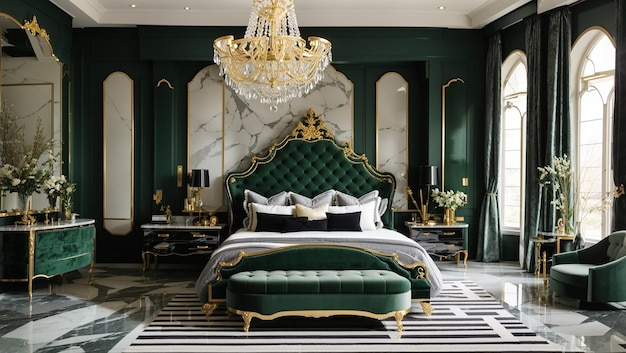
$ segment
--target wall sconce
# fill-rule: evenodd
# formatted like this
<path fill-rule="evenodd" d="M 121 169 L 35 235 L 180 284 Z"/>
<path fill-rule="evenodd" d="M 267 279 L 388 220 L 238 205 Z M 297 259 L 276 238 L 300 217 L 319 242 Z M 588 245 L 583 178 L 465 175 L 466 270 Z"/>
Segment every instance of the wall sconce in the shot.
<path fill-rule="evenodd" d="M 413 203 L 417 209 L 423 225 L 434 225 L 437 223 L 431 220 L 430 221 L 429 207 L 429 203 L 432 186 L 439 184 L 438 177 L 438 170 L 437 166 L 422 165 L 418 167 L 418 173 L 417 182 L 419 186 L 419 205 L 413 196 L 411 189 L 407 187 L 407 191 Z"/>

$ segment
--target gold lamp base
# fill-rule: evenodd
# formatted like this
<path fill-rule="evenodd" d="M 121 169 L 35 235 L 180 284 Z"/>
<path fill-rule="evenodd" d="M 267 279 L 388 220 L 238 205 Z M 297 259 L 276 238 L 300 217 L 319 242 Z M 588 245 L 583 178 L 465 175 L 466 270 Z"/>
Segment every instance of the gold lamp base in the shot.
<path fill-rule="evenodd" d="M 421 208 L 421 213 L 420 213 L 422 217 L 422 225 L 435 225 L 438 224 L 434 221 L 430 219 L 430 215 L 428 212 L 428 206 L 426 205 L 422 205 Z"/>
<path fill-rule="evenodd" d="M 209 216 L 211 217 L 202 216 L 195 219 L 194 218 L 193 225 L 196 226 L 216 226 L 218 222 L 218 220 L 217 216 L 213 215 Z"/>

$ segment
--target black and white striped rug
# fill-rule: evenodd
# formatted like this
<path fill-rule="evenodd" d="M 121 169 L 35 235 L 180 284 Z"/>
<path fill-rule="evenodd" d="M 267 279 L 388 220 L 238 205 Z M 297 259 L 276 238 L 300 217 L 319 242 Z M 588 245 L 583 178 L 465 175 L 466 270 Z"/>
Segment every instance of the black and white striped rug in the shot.
<path fill-rule="evenodd" d="M 444 291 L 431 301 L 435 312 L 429 317 L 423 313 L 419 304 L 415 303 L 413 311 L 403 319 L 404 332 L 397 332 L 394 318 L 381 321 L 372 319 L 352 317 L 336 317 L 320 319 L 306 318 L 282 318 L 271 321 L 253 320 L 249 332 L 242 332 L 243 320 L 237 316 L 228 317 L 222 308 L 218 308 L 208 322 L 200 309 L 200 305 L 195 294 L 181 294 L 174 298 L 124 352 L 563 352 L 564 348 L 545 339 L 532 331 L 510 313 L 488 293 L 470 281 L 449 281 L 444 283 Z"/>

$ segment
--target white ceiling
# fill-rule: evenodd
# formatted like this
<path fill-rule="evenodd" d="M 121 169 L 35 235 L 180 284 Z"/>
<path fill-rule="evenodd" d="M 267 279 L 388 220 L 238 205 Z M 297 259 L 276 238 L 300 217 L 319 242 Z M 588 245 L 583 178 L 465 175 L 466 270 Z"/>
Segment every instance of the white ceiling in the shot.
<path fill-rule="evenodd" d="M 532 0 L 295 0 L 295 7 L 299 26 L 308 27 L 344 26 L 355 27 L 432 27 L 455 28 L 481 28 L 494 20 L 531 1 Z M 246 26 L 252 5 L 252 0 L 48 0 L 73 17 L 73 28 L 92 27 L 123 27 L 141 25 L 212 26 Z M 573 0 L 538 0 L 538 12 L 575 1 Z M 439 10 L 438 6 L 444 6 L 445 10 Z M 137 5 L 132 9 L 131 4 Z"/>

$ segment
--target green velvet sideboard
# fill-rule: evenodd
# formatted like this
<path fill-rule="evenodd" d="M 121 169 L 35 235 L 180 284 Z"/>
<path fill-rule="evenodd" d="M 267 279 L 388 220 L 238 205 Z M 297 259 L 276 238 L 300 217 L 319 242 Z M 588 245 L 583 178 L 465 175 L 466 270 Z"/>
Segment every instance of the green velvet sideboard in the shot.
<path fill-rule="evenodd" d="M 38 223 L 34 225 L 12 225 L 0 226 L 0 282 L 28 282 L 28 289 L 29 299 L 32 299 L 33 282 L 34 278 L 43 277 L 48 278 L 82 268 L 89 265 L 90 275 L 95 258 L 95 221 L 91 219 L 79 219 L 72 221 L 59 221 L 48 224 Z"/>

